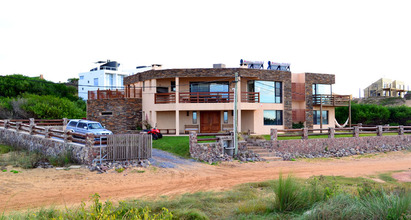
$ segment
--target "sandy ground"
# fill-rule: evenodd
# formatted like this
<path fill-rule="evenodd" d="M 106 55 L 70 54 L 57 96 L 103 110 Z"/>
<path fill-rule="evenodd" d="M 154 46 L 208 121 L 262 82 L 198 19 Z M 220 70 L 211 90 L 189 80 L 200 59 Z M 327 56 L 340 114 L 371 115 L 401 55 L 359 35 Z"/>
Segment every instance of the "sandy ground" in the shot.
<path fill-rule="evenodd" d="M 109 199 L 115 201 L 136 198 L 153 198 L 163 195 L 170 196 L 201 191 L 217 191 L 230 189 L 234 186 L 242 183 L 262 181 L 278 178 L 280 171 L 284 174 L 291 173 L 295 176 L 305 178 L 315 175 L 329 175 L 353 177 L 366 177 L 375 178 L 376 174 L 392 171 L 404 171 L 399 173 L 395 173 L 396 177 L 402 181 L 411 181 L 411 153 L 407 151 L 375 155 L 371 157 L 352 157 L 337 159 L 322 159 L 298 161 L 286 161 L 247 163 L 231 162 L 218 165 L 210 165 L 198 162 L 180 165 L 174 168 L 160 168 L 152 166 L 146 169 L 127 169 L 121 173 L 111 170 L 107 173 L 99 174 L 95 172 L 91 172 L 85 168 L 69 170 L 43 169 L 39 168 L 30 170 L 23 170 L 9 167 L 7 172 L 0 172 L 0 213 L 6 211 L 35 209 L 41 207 L 55 206 L 59 207 L 63 206 L 72 207 L 89 200 L 89 196 L 95 193 L 99 193 L 103 200 Z M 16 174 L 9 172 L 12 169 L 23 171 Z M 144 174 L 136 170 L 145 170 Z"/>

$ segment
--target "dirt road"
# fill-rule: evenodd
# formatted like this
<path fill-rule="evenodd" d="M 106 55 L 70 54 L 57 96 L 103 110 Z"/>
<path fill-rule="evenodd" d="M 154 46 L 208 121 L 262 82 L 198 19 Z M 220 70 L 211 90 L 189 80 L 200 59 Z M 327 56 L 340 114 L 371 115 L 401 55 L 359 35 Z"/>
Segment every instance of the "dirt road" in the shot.
<path fill-rule="evenodd" d="M 143 174 L 135 169 L 128 169 L 121 173 L 112 170 L 107 173 L 100 174 L 84 169 L 63 170 L 49 169 L 42 169 L 24 170 L 20 173 L 0 172 L 0 211 L 24 210 L 52 205 L 59 206 L 64 205 L 70 207 L 78 204 L 82 201 L 88 201 L 90 194 L 99 193 L 103 200 L 109 199 L 114 201 L 135 198 L 151 198 L 163 195 L 175 195 L 194 192 L 211 190 L 216 191 L 229 189 L 237 184 L 261 181 L 278 178 L 279 173 L 292 173 L 298 177 L 306 178 L 315 175 L 329 175 L 355 177 L 373 175 L 384 172 L 401 170 L 408 171 L 401 177 L 406 181 L 411 179 L 411 153 L 407 151 L 376 155 L 370 158 L 364 157 L 353 157 L 338 159 L 332 159 L 297 161 L 290 161 L 247 163 L 241 164 L 237 162 L 224 163 L 216 166 L 199 163 L 193 163 L 189 165 L 182 165 L 175 168 L 160 168 L 152 167 L 145 169 Z M 13 169 L 8 166 L 8 170 Z"/>

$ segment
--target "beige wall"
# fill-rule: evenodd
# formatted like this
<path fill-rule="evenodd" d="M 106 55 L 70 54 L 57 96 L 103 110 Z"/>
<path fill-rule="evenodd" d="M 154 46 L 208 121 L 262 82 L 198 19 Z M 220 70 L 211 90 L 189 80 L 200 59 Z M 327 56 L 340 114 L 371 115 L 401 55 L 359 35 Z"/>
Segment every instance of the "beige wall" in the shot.
<path fill-rule="evenodd" d="M 241 132 L 247 132 L 248 130 L 253 131 L 254 131 L 254 111 L 242 111 L 241 114 L 242 120 L 241 128 Z"/>
<path fill-rule="evenodd" d="M 328 110 L 329 124 L 323 124 L 323 128 L 326 128 L 331 127 L 335 128 L 335 120 L 334 122 L 335 116 L 335 108 L 333 107 L 323 107 L 322 110 L 324 111 Z M 320 107 L 318 106 L 314 106 L 313 108 L 314 112 L 316 110 L 320 110 Z M 313 125 L 314 130 L 315 129 L 319 129 L 320 127 L 320 125 Z"/>

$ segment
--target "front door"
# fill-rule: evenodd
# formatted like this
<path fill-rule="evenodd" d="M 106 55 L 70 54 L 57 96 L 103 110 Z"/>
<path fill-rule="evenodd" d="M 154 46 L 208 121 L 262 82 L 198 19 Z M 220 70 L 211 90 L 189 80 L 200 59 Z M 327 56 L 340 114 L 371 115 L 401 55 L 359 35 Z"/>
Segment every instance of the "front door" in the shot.
<path fill-rule="evenodd" d="M 201 111 L 200 114 L 200 132 L 203 133 L 216 133 L 220 131 L 221 130 L 220 127 L 221 124 L 220 119 L 220 115 L 221 115 L 219 111 Z"/>

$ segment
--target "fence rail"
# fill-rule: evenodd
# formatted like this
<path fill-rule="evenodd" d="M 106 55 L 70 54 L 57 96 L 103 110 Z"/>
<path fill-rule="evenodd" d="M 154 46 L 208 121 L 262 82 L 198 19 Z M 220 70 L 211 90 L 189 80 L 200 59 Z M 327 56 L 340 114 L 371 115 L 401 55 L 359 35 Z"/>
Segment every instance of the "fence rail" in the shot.
<path fill-rule="evenodd" d="M 303 139 L 308 139 L 309 136 L 315 136 L 328 135 L 328 138 L 333 138 L 339 135 L 351 135 L 354 137 L 359 137 L 360 134 L 374 134 L 377 136 L 381 136 L 385 133 L 395 133 L 399 135 L 403 135 L 407 133 L 411 133 L 411 126 L 384 126 L 366 127 L 362 127 L 356 126 L 349 128 L 338 128 L 310 129 L 306 128 L 298 129 L 285 129 L 279 130 L 275 129 L 274 133 L 275 139 L 278 137 L 300 137 Z"/>
<path fill-rule="evenodd" d="M 147 134 L 119 134 L 117 135 L 112 135 L 108 136 L 107 141 L 107 160 L 119 161 L 120 160 L 136 160 L 147 159 L 152 156 L 152 139 L 151 135 Z"/>

